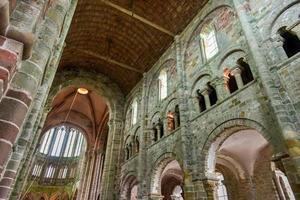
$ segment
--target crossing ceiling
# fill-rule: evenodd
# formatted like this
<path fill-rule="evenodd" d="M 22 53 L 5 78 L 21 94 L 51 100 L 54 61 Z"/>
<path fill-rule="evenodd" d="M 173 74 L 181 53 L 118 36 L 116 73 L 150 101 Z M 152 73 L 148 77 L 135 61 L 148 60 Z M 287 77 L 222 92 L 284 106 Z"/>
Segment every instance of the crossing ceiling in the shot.
<path fill-rule="evenodd" d="M 201 9 L 208 0 L 79 0 L 66 41 L 66 47 L 63 54 L 59 70 L 81 67 L 101 73 L 108 76 L 117 83 L 126 95 L 142 77 L 143 72 L 147 71 L 158 59 L 174 40 L 174 36 L 181 32 L 193 18 L 199 9 Z"/>

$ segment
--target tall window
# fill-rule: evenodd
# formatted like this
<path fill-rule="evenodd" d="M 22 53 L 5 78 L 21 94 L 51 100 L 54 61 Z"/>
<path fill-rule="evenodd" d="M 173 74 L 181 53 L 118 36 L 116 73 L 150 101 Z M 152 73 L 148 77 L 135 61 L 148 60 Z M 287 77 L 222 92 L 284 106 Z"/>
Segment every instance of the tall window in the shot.
<path fill-rule="evenodd" d="M 205 56 L 207 60 L 208 60 L 218 53 L 219 50 L 218 47 L 215 30 L 213 26 L 211 24 L 204 27 L 203 28 L 200 35 L 201 39 L 202 47 L 203 47 Z"/>
<path fill-rule="evenodd" d="M 137 121 L 137 116 L 138 108 L 138 104 L 136 99 L 134 99 L 132 105 L 132 113 L 131 111 L 132 117 L 131 115 L 132 121 L 131 119 L 132 125 L 135 125 Z"/>
<path fill-rule="evenodd" d="M 159 78 L 159 96 L 160 100 L 162 100 L 166 98 L 167 96 L 167 72 L 164 68 L 160 73 L 158 80 Z"/>

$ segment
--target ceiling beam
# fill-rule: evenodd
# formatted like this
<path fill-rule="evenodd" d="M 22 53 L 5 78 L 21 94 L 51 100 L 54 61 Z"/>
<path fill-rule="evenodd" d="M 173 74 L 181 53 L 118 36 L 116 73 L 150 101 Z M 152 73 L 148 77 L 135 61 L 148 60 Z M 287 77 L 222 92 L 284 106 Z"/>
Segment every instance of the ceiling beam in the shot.
<path fill-rule="evenodd" d="M 122 68 L 136 72 L 142 74 L 144 73 L 144 71 L 137 69 L 136 68 L 123 63 L 117 61 L 110 58 L 106 56 L 103 56 L 94 52 L 86 50 L 81 49 L 71 48 L 71 49 L 76 51 L 79 52 L 83 53 L 90 56 L 100 59 L 109 63 L 117 65 Z"/>
<path fill-rule="evenodd" d="M 107 5 L 120 11 L 144 23 L 166 34 L 167 34 L 172 37 L 175 37 L 175 34 L 168 30 L 146 19 L 138 15 L 133 12 L 122 7 L 113 3 L 108 0 L 102 0 L 100 1 Z"/>

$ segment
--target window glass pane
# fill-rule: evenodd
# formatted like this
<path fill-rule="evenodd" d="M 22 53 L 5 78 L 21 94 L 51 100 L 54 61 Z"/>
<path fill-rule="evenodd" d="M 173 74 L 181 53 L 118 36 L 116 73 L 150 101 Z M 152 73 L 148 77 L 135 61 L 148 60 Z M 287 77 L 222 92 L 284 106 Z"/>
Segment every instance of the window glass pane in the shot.
<path fill-rule="evenodd" d="M 55 153 L 55 156 L 60 156 L 61 150 L 62 152 L 62 147 L 66 133 L 64 128 L 61 133 L 60 132 L 61 136 Z"/>
<path fill-rule="evenodd" d="M 162 100 L 166 98 L 167 96 L 167 72 L 164 70 L 162 70 L 159 76 L 159 92 L 160 100 Z"/>
<path fill-rule="evenodd" d="M 72 138 L 73 136 L 74 138 L 74 134 L 75 135 L 73 131 L 70 131 L 68 135 L 68 139 L 66 145 L 63 156 L 66 157 L 68 156 L 68 152 L 71 144 Z"/>
<path fill-rule="evenodd" d="M 206 59 L 210 59 L 211 58 L 218 53 L 218 46 L 216 38 L 215 31 L 213 26 L 209 26 L 204 28 L 201 34 L 201 38 L 203 42 L 203 46 L 206 58 Z"/>
<path fill-rule="evenodd" d="M 52 138 L 53 138 L 54 132 L 55 129 L 51 129 L 50 131 L 46 132 L 43 138 L 43 141 L 40 149 L 40 153 L 47 154 L 48 154 L 48 153 L 50 146 Z"/>
<path fill-rule="evenodd" d="M 59 147 L 61 148 L 64 136 L 65 132 L 65 127 L 63 126 L 64 127 L 60 127 L 56 135 L 56 138 L 55 138 L 53 147 L 51 152 L 51 156 L 57 156 L 58 151 L 60 152 L 61 149 L 59 149 Z"/>
<path fill-rule="evenodd" d="M 79 135 L 78 140 L 76 146 L 76 148 L 74 156 L 78 156 L 79 150 L 80 145 L 82 137 L 80 136 L 82 135 Z"/>
<path fill-rule="evenodd" d="M 136 124 L 137 120 L 137 110 L 138 104 L 136 99 L 135 99 L 132 104 L 132 125 Z"/>
<path fill-rule="evenodd" d="M 71 157 L 72 155 L 75 143 L 76 140 L 75 140 L 78 136 L 78 132 L 77 131 L 73 129 L 74 133 L 73 132 L 74 135 L 72 139 L 70 147 L 68 153 L 68 157 Z"/>

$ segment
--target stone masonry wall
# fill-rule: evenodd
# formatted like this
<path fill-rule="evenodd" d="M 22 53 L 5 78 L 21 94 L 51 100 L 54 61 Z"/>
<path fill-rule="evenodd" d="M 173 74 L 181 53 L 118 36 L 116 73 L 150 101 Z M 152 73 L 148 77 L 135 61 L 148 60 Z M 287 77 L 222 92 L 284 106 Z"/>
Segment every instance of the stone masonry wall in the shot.
<path fill-rule="evenodd" d="M 139 118 L 136 126 L 126 125 L 126 134 L 125 139 L 134 133 L 138 126 L 145 123 L 148 129 L 143 131 L 148 133 L 146 144 L 146 151 L 147 169 L 144 173 L 147 184 L 148 196 L 152 194 L 153 173 L 157 170 L 157 164 L 162 157 L 169 157 L 170 161 L 176 159 L 184 169 L 185 181 L 186 199 L 205 199 L 209 196 L 208 187 L 203 193 L 203 187 L 206 176 L 206 164 L 207 148 L 212 141 L 225 130 L 234 127 L 238 129 L 256 129 L 267 139 L 273 148 L 273 155 L 292 154 L 286 147 L 285 139 L 286 135 L 282 133 L 282 123 L 295 123 L 294 131 L 300 131 L 296 128 L 299 121 L 299 77 L 299 53 L 288 60 L 282 48 L 282 43 L 278 42 L 276 33 L 273 29 L 283 24 L 289 26 L 297 22 L 296 11 L 299 4 L 295 1 L 284 1 L 274 0 L 270 2 L 252 0 L 248 1 L 209 1 L 179 37 L 181 48 L 180 55 L 184 69 L 183 77 L 178 72 L 178 59 L 176 55 L 175 42 L 145 75 L 143 81 L 147 82 L 148 86 L 145 90 L 147 102 L 144 109 L 146 119 Z M 188 109 L 185 113 L 188 117 L 188 121 L 175 131 L 167 134 L 156 143 L 151 143 L 151 129 L 153 118 L 160 117 L 166 127 L 166 110 L 172 99 L 185 99 Z M 237 65 L 236 61 L 242 57 L 249 65 L 254 77 L 253 81 L 241 87 L 236 92 L 229 94 L 224 85 L 223 74 L 224 68 L 234 69 Z M 201 28 L 212 21 L 217 24 L 216 28 L 219 51 L 217 55 L 207 61 L 202 53 L 200 37 Z M 195 90 L 203 88 L 208 81 L 217 89 L 218 99 L 217 103 L 200 114 L 195 97 Z M 159 101 L 157 79 L 159 72 L 166 67 L 169 68 L 168 72 L 176 72 L 175 77 L 168 73 L 168 97 L 162 101 Z M 277 94 L 279 94 L 278 105 L 287 113 L 291 113 L 284 122 L 277 121 L 281 115 L 274 113 L 274 105 L 269 102 L 275 96 L 269 96 L 269 83 L 277 86 Z M 127 174 L 137 177 L 140 172 L 137 160 L 138 154 L 122 164 L 122 179 L 124 182 Z M 185 127 L 191 138 L 193 146 L 186 147 L 192 152 L 190 157 L 184 157 L 182 142 L 182 127 Z M 135 97 L 141 98 L 142 86 L 140 82 L 127 98 L 128 108 Z M 260 46 L 261 58 L 255 57 L 252 40 L 246 36 L 251 34 L 256 36 L 256 41 Z M 298 173 L 294 171 L 289 177 L 296 195 L 298 195 L 298 182 L 292 177 Z M 259 59 L 264 60 L 269 70 L 268 75 L 262 72 Z M 174 90 L 172 85 L 182 79 L 185 83 Z M 288 175 L 290 168 L 292 158 L 286 166 Z M 253 33 L 245 29 L 245 23 L 248 27 L 252 27 Z M 172 70 L 174 62 L 177 70 Z M 266 83 L 266 75 L 271 82 Z M 182 88 L 184 96 L 178 91 Z M 179 107 L 184 107 L 179 100 Z M 160 199 L 153 196 L 149 199 Z M 245 13 L 251 13 L 245 18 Z M 129 122 L 130 116 L 126 115 Z"/>

